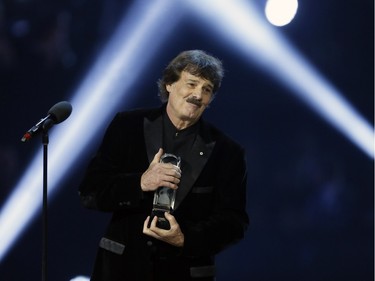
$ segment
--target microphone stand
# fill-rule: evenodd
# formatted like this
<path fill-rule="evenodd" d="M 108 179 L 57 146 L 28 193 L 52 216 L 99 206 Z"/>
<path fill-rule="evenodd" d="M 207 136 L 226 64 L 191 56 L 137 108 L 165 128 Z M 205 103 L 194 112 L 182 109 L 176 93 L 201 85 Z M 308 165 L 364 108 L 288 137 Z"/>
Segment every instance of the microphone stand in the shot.
<path fill-rule="evenodd" d="M 47 185 L 47 173 L 48 167 L 47 163 L 48 157 L 48 145 L 49 141 L 48 130 L 55 124 L 60 123 L 70 116 L 72 110 L 72 106 L 67 102 L 63 101 L 56 104 L 48 111 L 48 116 L 42 119 L 34 126 L 28 131 L 24 135 L 20 141 L 25 142 L 31 139 L 33 135 L 37 134 L 40 130 L 42 133 L 43 155 L 43 196 L 42 219 L 42 281 L 47 281 L 47 229 L 48 224 L 47 213 L 47 206 L 48 208 L 47 199 L 48 194 Z"/>
<path fill-rule="evenodd" d="M 43 129 L 42 137 L 43 149 L 43 196 L 42 219 L 42 273 L 42 281 L 46 281 L 47 279 L 47 231 L 48 222 L 47 213 L 47 195 L 48 191 L 47 186 L 47 177 L 48 167 L 47 163 L 48 157 L 48 144 L 49 142 L 48 129 Z"/>

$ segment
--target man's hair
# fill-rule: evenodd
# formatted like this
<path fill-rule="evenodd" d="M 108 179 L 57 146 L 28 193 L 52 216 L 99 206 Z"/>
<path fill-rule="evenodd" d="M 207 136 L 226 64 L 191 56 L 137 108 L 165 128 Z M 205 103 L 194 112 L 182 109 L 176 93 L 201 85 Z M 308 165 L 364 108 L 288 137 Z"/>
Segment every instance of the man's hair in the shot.
<path fill-rule="evenodd" d="M 170 62 L 163 72 L 162 78 L 158 81 L 159 95 L 162 102 L 167 102 L 170 93 L 166 89 L 166 85 L 169 85 L 179 80 L 181 75 L 181 71 L 185 71 L 191 74 L 205 79 L 213 83 L 213 97 L 217 92 L 220 87 L 222 79 L 224 75 L 224 70 L 221 61 L 218 59 L 201 50 L 190 50 L 182 52 Z"/>

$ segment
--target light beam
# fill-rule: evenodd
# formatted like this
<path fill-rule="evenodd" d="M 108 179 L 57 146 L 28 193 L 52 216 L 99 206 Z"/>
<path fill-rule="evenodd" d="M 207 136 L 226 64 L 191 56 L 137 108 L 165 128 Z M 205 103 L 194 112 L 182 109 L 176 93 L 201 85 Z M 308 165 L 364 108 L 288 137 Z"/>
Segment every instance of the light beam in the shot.
<path fill-rule="evenodd" d="M 374 159 L 374 128 L 344 99 L 342 94 L 328 81 L 278 33 L 264 19 L 259 11 L 253 6 L 252 1 L 244 0 L 221 1 L 213 0 L 185 0 L 193 10 L 193 13 L 198 13 L 208 26 L 223 37 L 242 53 L 251 63 L 256 62 L 292 90 L 295 95 L 304 101 L 327 121 L 342 133 L 370 157 Z"/>
<path fill-rule="evenodd" d="M 173 16 L 166 14 L 171 10 L 179 10 L 174 8 L 175 2 L 170 0 L 156 0 L 150 1 L 142 0 L 135 2 L 110 41 L 74 95 L 72 101 L 74 112 L 67 121 L 51 132 L 50 140 L 48 194 L 55 193 L 59 183 L 82 151 L 113 112 L 112 111 L 120 99 L 127 99 L 131 97 L 130 89 L 139 77 L 141 72 L 147 65 L 166 37 L 175 26 L 180 17 L 179 13 L 175 12 Z M 0 262 L 13 244 L 40 209 L 42 198 L 42 154 L 40 151 L 35 157 L 1 210 L 0 217 Z"/>

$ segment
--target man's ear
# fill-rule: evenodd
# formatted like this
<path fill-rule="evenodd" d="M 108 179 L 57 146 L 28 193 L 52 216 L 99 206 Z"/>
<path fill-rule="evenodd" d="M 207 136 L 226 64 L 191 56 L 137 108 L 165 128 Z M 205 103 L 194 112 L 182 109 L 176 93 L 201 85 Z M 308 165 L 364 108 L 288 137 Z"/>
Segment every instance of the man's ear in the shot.
<path fill-rule="evenodd" d="M 174 84 L 167 84 L 166 86 L 166 90 L 168 91 L 169 94 L 171 92 L 173 85 Z"/>

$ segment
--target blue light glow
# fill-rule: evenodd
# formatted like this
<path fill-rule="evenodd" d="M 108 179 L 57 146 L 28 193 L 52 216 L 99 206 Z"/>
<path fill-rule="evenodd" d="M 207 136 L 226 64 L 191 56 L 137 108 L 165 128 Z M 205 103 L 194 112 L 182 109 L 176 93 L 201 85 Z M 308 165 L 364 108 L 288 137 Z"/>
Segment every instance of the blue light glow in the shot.
<path fill-rule="evenodd" d="M 195 0 L 186 0 L 195 13 L 199 13 L 202 19 L 206 20 L 207 24 L 242 52 L 249 61 L 257 63 L 284 83 L 287 87 L 291 88 L 296 96 L 304 101 L 325 119 L 355 144 L 370 157 L 374 159 L 374 128 L 345 100 L 340 92 L 323 77 L 271 26 L 261 17 L 262 13 L 252 6 L 252 1 L 242 0 L 225 1 L 207 0 L 203 1 Z"/>
<path fill-rule="evenodd" d="M 178 13 L 174 13 L 173 18 L 165 14 L 172 9 L 175 3 L 169 0 L 157 0 L 150 2 L 145 0 L 136 2 L 122 22 L 108 45 L 104 50 L 76 92 L 71 102 L 74 109 L 71 117 L 65 122 L 54 128 L 50 138 L 48 166 L 49 171 L 48 178 L 48 193 L 52 195 L 56 190 L 58 182 L 65 176 L 71 166 L 109 116 L 114 114 L 113 109 L 120 99 L 129 98 L 130 94 L 129 90 L 134 84 L 142 71 L 147 65 L 164 40 L 180 18 Z M 33 218 L 41 207 L 42 197 L 42 151 L 35 158 L 3 207 L 0 214 L 0 261 Z"/>
<path fill-rule="evenodd" d="M 182 2 L 170 0 L 136 1 L 110 42 L 71 99 L 74 111 L 71 117 L 52 131 L 50 140 L 49 179 L 48 185 L 50 194 L 56 191 L 59 183 L 82 151 L 113 112 L 113 108 L 118 104 L 119 100 L 130 97 L 130 90 L 161 44 L 180 18 L 179 12 L 190 6 L 193 13 L 197 13 L 216 31 L 242 52 L 249 61 L 256 62 L 292 89 L 295 94 L 303 100 L 371 157 L 374 158 L 374 130 L 342 97 L 340 93 L 327 81 L 261 17 L 262 13 L 252 6 L 251 1 L 239 0 L 224 1 L 210 0 L 185 0 L 186 7 L 181 7 Z M 42 193 L 42 153 L 39 152 L 0 212 L 0 261 L 41 207 Z"/>

